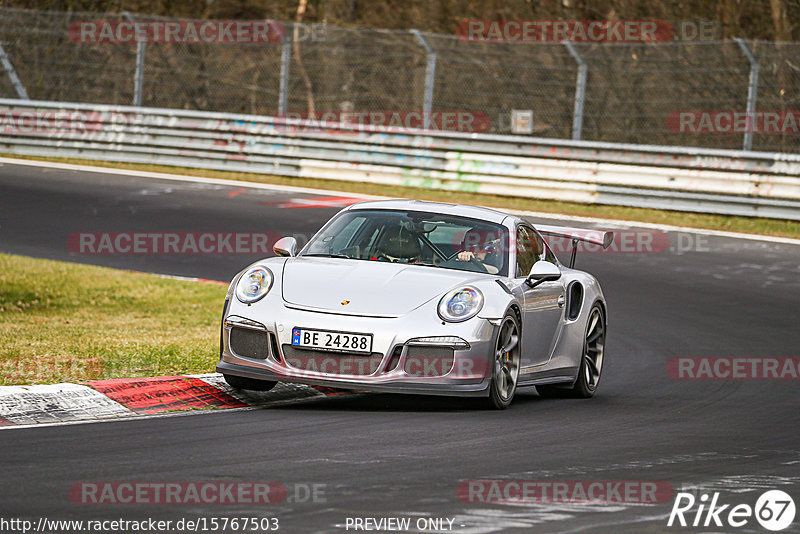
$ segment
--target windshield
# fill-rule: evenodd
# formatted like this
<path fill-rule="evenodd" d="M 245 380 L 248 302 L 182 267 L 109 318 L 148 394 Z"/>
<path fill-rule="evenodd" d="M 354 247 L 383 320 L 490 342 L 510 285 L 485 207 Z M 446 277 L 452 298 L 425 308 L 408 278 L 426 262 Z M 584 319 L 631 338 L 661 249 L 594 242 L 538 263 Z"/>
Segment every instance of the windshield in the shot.
<path fill-rule="evenodd" d="M 307 246 L 301 256 L 327 256 L 361 260 L 413 264 L 507 276 L 508 268 L 508 230 L 501 225 L 464 217 L 425 212 L 390 210 L 351 210 L 336 216 Z"/>

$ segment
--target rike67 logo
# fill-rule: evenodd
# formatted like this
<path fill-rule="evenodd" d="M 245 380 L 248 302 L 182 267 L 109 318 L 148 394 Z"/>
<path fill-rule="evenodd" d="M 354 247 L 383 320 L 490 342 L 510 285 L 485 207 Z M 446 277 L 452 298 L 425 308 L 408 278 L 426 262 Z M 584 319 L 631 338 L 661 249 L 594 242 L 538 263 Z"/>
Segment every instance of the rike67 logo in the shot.
<path fill-rule="evenodd" d="M 794 520 L 796 511 L 794 500 L 785 492 L 778 490 L 768 490 L 760 496 L 753 507 L 747 504 L 720 504 L 720 492 L 715 492 L 711 495 L 703 493 L 696 497 L 694 493 L 678 492 L 666 526 L 697 527 L 724 527 L 741 528 L 747 526 L 750 532 L 753 527 L 752 520 L 755 519 L 760 526 L 770 531 L 782 531 L 791 525 Z"/>

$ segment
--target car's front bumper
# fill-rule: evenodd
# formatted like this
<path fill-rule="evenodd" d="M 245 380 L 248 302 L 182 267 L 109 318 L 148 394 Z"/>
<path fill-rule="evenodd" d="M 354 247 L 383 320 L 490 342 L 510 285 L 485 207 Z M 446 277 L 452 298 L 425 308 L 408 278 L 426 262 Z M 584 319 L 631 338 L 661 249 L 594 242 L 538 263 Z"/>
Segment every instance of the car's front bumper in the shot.
<path fill-rule="evenodd" d="M 433 309 L 421 309 L 402 317 L 383 318 L 333 314 L 290 308 L 278 299 L 260 306 L 245 306 L 234 299 L 226 310 L 221 336 L 221 357 L 216 369 L 219 373 L 262 380 L 297 383 L 366 391 L 458 396 L 488 396 L 496 325 L 491 321 L 477 317 L 461 323 L 443 323 Z M 296 327 L 355 333 L 368 333 L 373 335 L 372 356 L 368 364 L 359 361 L 359 356 L 334 352 L 308 351 L 292 348 L 292 329 Z M 252 358 L 231 348 L 232 329 L 244 329 L 263 336 L 267 347 L 264 354 Z M 468 344 L 449 345 L 452 361 L 450 365 L 419 359 L 421 354 L 444 353 L 426 349 L 448 347 L 444 342 L 433 343 L 418 338 L 459 338 Z M 306 362 L 300 366 L 297 358 L 306 355 L 319 358 L 310 369 Z"/>

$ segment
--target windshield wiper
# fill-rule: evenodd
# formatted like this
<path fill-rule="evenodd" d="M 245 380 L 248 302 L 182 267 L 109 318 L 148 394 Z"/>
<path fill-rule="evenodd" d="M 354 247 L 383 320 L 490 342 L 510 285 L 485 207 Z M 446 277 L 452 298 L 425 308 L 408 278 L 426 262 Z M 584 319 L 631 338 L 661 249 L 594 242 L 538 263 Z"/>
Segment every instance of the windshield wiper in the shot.
<path fill-rule="evenodd" d="M 307 253 L 302 256 L 311 257 L 329 257 L 333 258 L 354 259 L 344 254 L 328 253 Z"/>

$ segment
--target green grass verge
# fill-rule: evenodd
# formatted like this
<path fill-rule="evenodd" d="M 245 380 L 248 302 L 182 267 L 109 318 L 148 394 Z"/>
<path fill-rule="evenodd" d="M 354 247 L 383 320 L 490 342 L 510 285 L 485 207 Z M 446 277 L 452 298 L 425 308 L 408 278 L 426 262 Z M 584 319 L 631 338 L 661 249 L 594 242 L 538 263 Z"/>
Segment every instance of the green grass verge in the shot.
<path fill-rule="evenodd" d="M 397 197 L 488 206 L 509 210 L 520 210 L 623 220 L 627 221 L 655 223 L 734 232 L 800 238 L 800 223 L 793 221 L 759 218 L 728 216 L 590 204 L 584 204 L 491 195 L 457 191 L 446 191 L 431 189 L 303 178 L 296 178 L 259 174 L 174 167 L 159 165 L 106 162 L 66 158 L 52 158 L 30 157 L 7 154 L 7 157 L 88 165 L 115 168 L 171 173 L 282 185 L 287 185 L 392 197 Z"/>
<path fill-rule="evenodd" d="M 221 285 L 180 281 L 150 275 L 84 265 L 0 254 L 0 338 L 3 342 L 0 352 L 0 385 L 72 382 L 101 379 L 212 372 L 218 359 L 219 321 L 226 288 Z"/>

